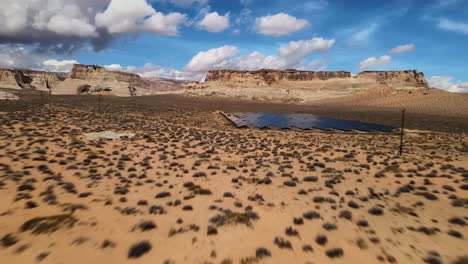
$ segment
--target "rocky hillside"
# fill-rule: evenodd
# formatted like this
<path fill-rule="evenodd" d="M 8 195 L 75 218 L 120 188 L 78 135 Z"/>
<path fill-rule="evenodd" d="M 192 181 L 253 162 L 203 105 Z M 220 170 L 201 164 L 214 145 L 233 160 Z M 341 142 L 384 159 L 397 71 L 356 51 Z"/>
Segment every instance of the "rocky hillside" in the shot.
<path fill-rule="evenodd" d="M 342 97 L 382 89 L 402 90 L 404 91 L 425 89 L 430 88 L 423 74 L 415 70 L 401 71 L 366 71 L 353 76 L 350 72 L 341 71 L 320 72 L 289 70 L 230 71 L 226 70 L 209 71 L 204 83 L 190 83 L 183 81 L 158 78 L 143 78 L 135 74 L 116 71 L 110 71 L 100 66 L 75 64 L 70 74 L 11 69 L 0 69 L 0 88 L 21 89 L 51 90 L 53 94 L 94 94 L 98 93 L 119 96 L 135 96 L 150 95 L 162 93 L 185 93 L 204 96 L 212 95 L 219 96 L 235 97 L 265 101 L 300 102 L 306 102 L 329 98 Z"/>
<path fill-rule="evenodd" d="M 59 84 L 53 91 L 54 94 L 86 94 L 101 93 L 119 96 L 130 96 L 143 95 L 142 92 L 144 84 L 139 76 L 135 74 L 106 70 L 105 68 L 95 65 L 87 65 L 75 64 L 72 69 L 67 79 Z"/>
<path fill-rule="evenodd" d="M 28 70 L 10 69 L 0 69 L 0 88 L 21 89 L 47 90 L 51 89 L 53 94 L 94 94 L 98 93 L 119 96 L 136 96 L 157 94 L 158 93 L 183 91 L 188 82 L 161 78 L 142 78 L 138 75 L 130 73 L 115 71 L 109 71 L 102 67 L 95 65 L 87 65 L 75 64 L 70 73 L 54 73 Z"/>
<path fill-rule="evenodd" d="M 8 69 L 0 69 L 0 88 L 21 89 L 26 89 L 47 90 L 55 87 L 67 77 L 67 73 L 56 73 L 37 71 L 28 70 Z"/>
<path fill-rule="evenodd" d="M 366 71 L 353 76 L 350 72 L 340 71 L 321 72 L 289 70 L 232 71 L 228 70 L 209 71 L 204 83 L 191 86 L 190 93 L 197 95 L 212 95 L 244 98 L 267 101 L 283 101 L 304 102 L 313 101 L 326 98 L 333 98 L 347 96 L 360 93 L 364 93 L 376 89 L 413 90 L 428 89 L 429 85 L 424 77 L 424 74 L 415 70 L 397 71 Z"/>
<path fill-rule="evenodd" d="M 142 79 L 145 84 L 146 93 L 148 94 L 152 94 L 164 92 L 175 92 L 182 91 L 186 88 L 184 87 L 189 83 L 188 81 L 169 79 L 163 78 L 147 77 L 142 78 Z"/>

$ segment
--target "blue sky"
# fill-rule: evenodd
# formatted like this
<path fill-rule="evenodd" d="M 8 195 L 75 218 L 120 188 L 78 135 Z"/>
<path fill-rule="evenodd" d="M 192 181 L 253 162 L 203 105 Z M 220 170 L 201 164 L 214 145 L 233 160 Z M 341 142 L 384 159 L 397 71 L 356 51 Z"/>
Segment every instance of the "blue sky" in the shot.
<path fill-rule="evenodd" d="M 0 13 L 0 24 L 6 24 L 7 30 L 0 30 L 0 58 L 10 62 L 10 66 L 54 69 L 58 70 L 69 66 L 66 61 L 107 66 L 113 69 L 133 72 L 148 76 L 156 76 L 191 79 L 200 78 L 208 69 L 229 68 L 233 69 L 280 68 L 289 67 L 308 70 L 344 70 L 356 73 L 362 70 L 391 70 L 416 69 L 425 73 L 428 79 L 439 76 L 446 79 L 434 79 L 434 83 L 447 90 L 460 91 L 468 87 L 468 0 L 312 0 L 282 1 L 278 0 L 91 0 L 57 0 L 63 3 L 63 9 L 54 7 L 42 24 L 25 22 L 19 26 L 7 24 L 8 15 Z M 32 0 L 25 0 L 27 20 L 35 21 L 43 7 L 35 6 Z M 24 53 L 38 58 L 33 65 L 27 65 L 22 58 L 11 54 L 18 54 L 18 48 Z M 50 34 L 49 41 L 40 38 L 28 39 L 33 33 L 44 35 Z M 14 11 L 14 0 L 2 0 L 4 6 L 11 6 Z M 67 15 L 66 19 L 54 18 L 54 12 Z M 41 0 L 45 6 L 52 0 Z"/>

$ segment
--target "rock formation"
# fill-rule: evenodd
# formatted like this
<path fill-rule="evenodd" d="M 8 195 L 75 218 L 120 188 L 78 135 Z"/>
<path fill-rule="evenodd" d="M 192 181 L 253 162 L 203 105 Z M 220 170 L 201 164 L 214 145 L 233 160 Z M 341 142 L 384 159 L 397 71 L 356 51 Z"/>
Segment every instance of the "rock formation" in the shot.
<path fill-rule="evenodd" d="M 52 94 L 92 94 L 99 93 L 120 96 L 132 96 L 149 95 L 161 93 L 172 93 L 181 92 L 185 89 L 184 85 L 188 83 L 187 81 L 174 80 L 161 78 L 143 78 L 138 75 L 130 73 L 115 71 L 109 71 L 102 67 L 94 65 L 86 65 L 76 64 L 69 74 L 15 69 L 0 69 L 0 88 L 19 89 L 30 89 L 47 91 L 52 88 Z"/>
<path fill-rule="evenodd" d="M 52 90 L 54 94 L 85 94 L 102 93 L 119 96 L 131 96 L 142 95 L 142 92 L 144 85 L 139 75 L 115 71 L 109 71 L 102 67 L 94 65 L 87 65 L 75 64 L 72 69 L 67 79 L 60 83 L 56 88 Z"/>
<path fill-rule="evenodd" d="M 47 90 L 52 87 L 56 86 L 66 78 L 66 74 L 62 73 L 54 73 L 38 71 L 27 70 L 9 69 L 0 69 L 0 88 L 21 89 L 26 89 Z"/>
<path fill-rule="evenodd" d="M 304 102 L 317 100 L 325 98 L 341 97 L 377 89 L 410 90 L 425 89 L 430 88 L 422 73 L 415 70 L 397 71 L 366 71 L 353 76 L 350 72 L 340 71 L 321 72 L 290 70 L 270 70 L 246 71 L 216 70 L 208 73 L 204 83 L 190 86 L 190 93 L 198 95 L 211 95 L 237 97 L 269 101 L 289 101 Z"/>
<path fill-rule="evenodd" d="M 223 81 L 227 81 L 240 79 L 257 81 L 259 86 L 271 85 L 277 82 L 286 81 L 301 81 L 324 80 L 339 78 L 339 79 L 348 78 L 352 76 L 350 72 L 341 71 L 325 72 L 300 71 L 296 70 L 269 70 L 245 71 L 217 70 L 219 71 L 210 71 L 206 77 L 204 82 Z"/>
<path fill-rule="evenodd" d="M 9 69 L 0 69 L 0 88 L 21 89 L 52 90 L 52 94 L 94 94 L 98 93 L 119 96 L 136 96 L 166 93 L 185 93 L 206 96 L 210 95 L 234 97 L 270 101 L 282 101 L 305 102 L 351 95 L 380 89 L 403 90 L 414 90 L 430 88 L 423 74 L 415 70 L 399 71 L 366 71 L 353 76 L 350 72 L 342 71 L 319 72 L 291 70 L 269 70 L 247 71 L 218 70 L 209 72 L 203 83 L 190 83 L 183 81 L 160 78 L 143 78 L 135 74 L 116 71 L 110 71 L 100 66 L 76 64 L 69 74 L 63 73 L 53 73 L 27 70 Z"/>
<path fill-rule="evenodd" d="M 174 91 L 183 89 L 182 84 L 186 82 L 159 78 L 142 78 L 138 75 L 130 73 L 115 71 L 111 71 L 99 66 L 93 65 L 84 65 L 76 64 L 73 68 L 66 80 L 58 85 L 57 89 L 52 91 L 56 94 L 92 94 L 99 93 L 118 96 L 137 96 L 157 94 L 161 92 Z"/>

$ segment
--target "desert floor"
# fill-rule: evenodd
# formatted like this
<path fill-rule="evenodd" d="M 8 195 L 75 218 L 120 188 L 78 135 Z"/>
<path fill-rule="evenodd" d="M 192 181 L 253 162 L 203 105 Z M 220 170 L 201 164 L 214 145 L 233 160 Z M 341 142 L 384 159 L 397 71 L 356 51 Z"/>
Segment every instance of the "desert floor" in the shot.
<path fill-rule="evenodd" d="M 103 97 L 99 113 L 96 96 L 54 96 L 51 105 L 41 105 L 49 98 L 19 93 L 20 101 L 0 101 L 0 263 L 317 263 L 468 263 L 467 222 L 468 218 L 468 123 L 465 114 L 448 115 L 408 111 L 407 126 L 413 130 L 406 134 L 405 155 L 397 156 L 399 136 L 388 134 L 331 133 L 278 130 L 235 129 L 215 111 L 274 112 L 308 113 L 399 126 L 400 114 L 396 109 L 384 109 L 373 106 L 340 107 L 336 104 L 303 106 L 246 102 L 232 100 L 188 98 L 180 96 L 157 96 L 138 98 L 121 98 Z M 132 139 L 89 141 L 84 134 L 107 130 L 137 134 Z"/>

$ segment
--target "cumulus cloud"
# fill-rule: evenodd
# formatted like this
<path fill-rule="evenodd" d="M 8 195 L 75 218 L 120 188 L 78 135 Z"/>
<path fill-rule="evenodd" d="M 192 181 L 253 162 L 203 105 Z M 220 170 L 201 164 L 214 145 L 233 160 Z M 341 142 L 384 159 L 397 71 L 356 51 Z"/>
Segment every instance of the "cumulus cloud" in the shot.
<path fill-rule="evenodd" d="M 200 52 L 192 58 L 190 62 L 185 66 L 184 70 L 191 72 L 205 72 L 211 69 L 217 65 L 224 62 L 228 58 L 235 56 L 239 52 L 237 47 L 231 46 L 225 46 L 218 48 L 209 50 L 205 52 Z"/>
<path fill-rule="evenodd" d="M 259 52 L 255 52 L 222 62 L 223 63 L 218 63 L 217 67 L 222 69 L 245 70 L 274 69 L 287 69 L 291 68 L 300 69 L 304 69 L 307 67 L 303 64 L 309 55 L 314 54 L 319 54 L 323 55 L 331 49 L 335 43 L 334 39 L 327 40 L 322 38 L 314 38 L 310 40 L 293 41 L 286 45 L 280 47 L 276 55 L 266 55 Z"/>
<path fill-rule="evenodd" d="M 408 44 L 406 45 L 401 45 L 389 50 L 388 52 L 391 54 L 397 54 L 407 52 L 411 52 L 415 49 L 415 45 L 413 44 Z"/>
<path fill-rule="evenodd" d="M 146 32 L 152 34 L 173 36 L 178 35 L 178 29 L 186 20 L 186 15 L 179 13 L 164 14 L 155 10 L 148 2 L 149 0 L 134 0 L 130 2 L 126 0 L 2 0 L 0 11 L 0 44 L 20 45 L 27 45 L 34 48 L 36 53 L 47 53 L 51 56 L 60 55 L 69 55 L 78 50 L 90 45 L 96 52 L 108 47 L 111 42 L 122 34 L 127 33 L 137 34 Z M 178 3 L 201 2 L 207 1 L 173 0 Z"/>
<path fill-rule="evenodd" d="M 442 18 L 439 20 L 438 27 L 441 29 L 458 33 L 468 35 L 468 24 L 451 20 L 446 18 Z"/>
<path fill-rule="evenodd" d="M 63 60 L 59 61 L 55 59 L 48 59 L 50 60 L 43 61 L 42 64 L 43 65 L 42 70 L 56 72 L 69 72 L 72 68 L 74 64 L 78 64 L 78 60 Z"/>
<path fill-rule="evenodd" d="M 212 13 L 206 14 L 204 17 L 198 24 L 200 27 L 205 29 L 210 32 L 216 33 L 221 32 L 228 28 L 229 26 L 229 13 L 227 13 L 223 16 L 219 15 L 216 11 Z"/>
<path fill-rule="evenodd" d="M 391 62 L 391 57 L 387 55 L 383 56 L 382 56 L 379 58 L 371 57 L 365 60 L 360 62 L 358 66 L 359 71 L 362 71 L 371 68 L 373 68 L 390 64 Z"/>
<path fill-rule="evenodd" d="M 446 76 L 432 76 L 428 81 L 431 87 L 432 87 L 445 90 L 450 92 L 459 93 L 468 92 L 468 82 L 463 82 L 463 83 L 459 81 L 457 82 L 453 82 L 454 77 Z"/>
<path fill-rule="evenodd" d="M 313 61 L 306 66 L 304 65 L 308 55 L 315 54 L 323 55 L 330 50 L 336 41 L 333 39 L 328 40 L 321 38 L 314 38 L 310 40 L 293 41 L 286 45 L 280 47 L 276 55 L 266 55 L 257 51 L 243 56 L 235 57 L 239 52 L 237 47 L 231 46 L 225 46 L 200 52 L 193 57 L 187 64 L 182 71 L 166 68 L 149 63 L 141 67 L 130 66 L 124 67 L 117 64 L 106 65 L 105 67 L 110 70 L 117 70 L 130 72 L 138 74 L 144 77 L 159 77 L 199 81 L 203 79 L 209 70 L 225 69 L 238 70 L 280 69 L 297 68 L 295 69 L 317 68 L 321 70 L 325 68 L 327 63 L 325 59 L 318 59 L 318 61 Z"/>
<path fill-rule="evenodd" d="M 144 0 L 133 0 L 131 4 L 129 5 L 127 0 L 112 0 L 105 11 L 97 14 L 95 19 L 98 26 L 105 27 L 111 33 L 138 33 L 147 32 L 162 35 L 174 36 L 178 34 L 178 28 L 186 19 L 186 15 L 179 13 L 169 13 L 167 16 L 160 12 L 156 12 L 156 10 Z"/>
<path fill-rule="evenodd" d="M 190 80 L 201 81 L 205 76 L 207 72 L 197 72 L 181 71 L 156 65 L 152 63 L 146 63 L 143 67 L 131 66 L 127 66 L 125 67 L 118 64 L 105 65 L 104 67 L 109 70 L 114 71 L 122 71 L 137 74 L 143 77 L 149 78 L 153 77 L 162 78 L 166 78 L 180 80 Z"/>
<path fill-rule="evenodd" d="M 292 33 L 303 29 L 310 24 L 306 19 L 297 19 L 297 18 L 284 13 L 277 13 L 279 14 L 268 16 L 260 17 L 255 20 L 254 28 L 256 32 L 264 35 L 278 37 L 288 35 Z"/>
<path fill-rule="evenodd" d="M 111 64 L 109 65 L 104 65 L 104 69 L 105 68 L 108 70 L 117 71 L 121 71 L 123 67 L 119 64 Z"/>
<path fill-rule="evenodd" d="M 47 51 L 53 53 L 70 53 L 82 47 L 86 44 L 91 44 L 95 50 L 99 50 L 107 46 L 111 42 L 112 38 L 105 29 L 99 28 L 94 24 L 94 17 L 97 12 L 108 4 L 109 0 L 38 0 L 25 0 L 21 1 L 11 0 L 3 0 L 0 12 L 0 44 L 18 44 L 33 45 L 41 52 Z"/>

